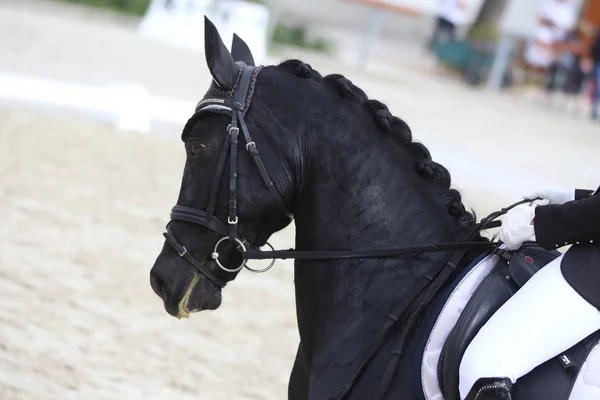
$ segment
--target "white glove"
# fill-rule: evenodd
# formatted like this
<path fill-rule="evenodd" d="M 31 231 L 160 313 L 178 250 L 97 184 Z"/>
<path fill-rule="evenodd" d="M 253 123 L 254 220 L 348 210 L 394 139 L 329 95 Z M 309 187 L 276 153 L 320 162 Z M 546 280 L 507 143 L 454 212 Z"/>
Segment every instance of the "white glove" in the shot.
<path fill-rule="evenodd" d="M 575 200 L 575 189 L 567 188 L 560 188 L 550 187 L 537 190 L 524 196 L 524 199 L 529 200 L 533 200 L 539 198 L 549 200 L 550 204 L 563 204 L 567 202 Z"/>
<path fill-rule="evenodd" d="M 512 209 L 503 217 L 501 230 L 500 239 L 506 246 L 510 250 L 516 250 L 526 241 L 535 241 L 535 232 L 533 222 L 535 215 L 535 208 L 540 205 L 545 205 L 549 203 L 549 200 L 547 200 L 536 201 L 530 204 L 526 204 L 518 206 Z"/>

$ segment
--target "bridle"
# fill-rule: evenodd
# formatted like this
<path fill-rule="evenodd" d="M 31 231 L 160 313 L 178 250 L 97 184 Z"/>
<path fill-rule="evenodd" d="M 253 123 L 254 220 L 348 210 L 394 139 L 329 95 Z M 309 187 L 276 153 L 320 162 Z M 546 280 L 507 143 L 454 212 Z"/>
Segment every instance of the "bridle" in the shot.
<path fill-rule="evenodd" d="M 219 260 L 219 248 L 222 243 L 229 241 L 243 254 L 253 247 L 248 241 L 239 236 L 238 230 L 237 199 L 237 160 L 239 135 L 241 130 L 245 141 L 245 148 L 252 158 L 259 172 L 266 187 L 290 222 L 294 218 L 286 209 L 282 196 L 277 190 L 266 169 L 244 119 L 244 113 L 247 107 L 248 95 L 256 67 L 250 66 L 243 66 L 235 91 L 235 96 L 232 100 L 228 99 L 211 99 L 201 101 L 196 108 L 195 113 L 189 121 L 193 121 L 203 112 L 215 112 L 229 114 L 231 119 L 218 160 L 214 176 L 211 184 L 208 207 L 204 210 L 178 205 L 173 207 L 170 215 L 171 221 L 183 221 L 203 226 L 222 235 L 221 239 L 217 241 L 211 256 L 220 269 L 229 273 L 236 273 L 245 267 L 253 272 L 264 272 L 273 266 L 275 259 L 265 268 L 258 270 L 253 269 L 247 266 L 247 258 L 243 259 L 240 265 L 235 268 L 226 268 Z M 218 277 L 188 252 L 186 247 L 179 242 L 167 224 L 167 231 L 163 235 L 173 248 L 195 268 L 208 279 L 220 287 L 224 287 L 227 283 Z M 224 173 L 228 156 L 230 161 L 228 190 L 229 194 L 227 224 L 215 216 L 216 205 L 220 183 Z"/>
<path fill-rule="evenodd" d="M 390 314 L 389 318 L 365 354 L 362 363 L 338 399 L 345 399 L 383 342 L 387 334 L 402 316 L 408 313 L 404 329 L 400 332 L 398 346 L 382 379 L 375 398 L 383 398 L 404 347 L 404 342 L 410 329 L 420 314 L 452 275 L 462 259 L 469 250 L 499 250 L 501 243 L 474 241 L 482 230 L 498 227 L 500 223 L 494 220 L 503 215 L 511 209 L 530 200 L 521 201 L 491 214 L 476 224 L 462 242 L 437 244 L 413 247 L 382 249 L 319 251 L 278 250 L 264 251 L 256 249 L 239 234 L 237 208 L 237 173 L 238 139 L 241 130 L 245 143 L 245 149 L 252 158 L 266 187 L 290 222 L 294 217 L 287 209 L 281 195 L 277 190 L 259 154 L 256 143 L 252 139 L 244 119 L 244 115 L 251 97 L 249 93 L 252 81 L 257 75 L 256 67 L 243 65 L 232 99 L 209 98 L 200 102 L 186 128 L 203 112 L 214 112 L 226 114 L 231 116 L 210 189 L 208 207 L 204 210 L 178 205 L 173 207 L 170 215 L 171 221 L 183 221 L 203 226 L 224 236 L 215 245 L 211 257 L 221 270 L 230 273 L 237 273 L 244 267 L 254 272 L 264 272 L 272 267 L 276 259 L 322 260 L 360 258 L 395 258 L 421 255 L 419 254 L 455 251 L 449 261 L 424 275 Z M 222 288 L 226 283 L 188 252 L 187 248 L 178 241 L 170 229 L 169 223 L 163 235 L 176 252 L 209 280 Z M 223 176 L 229 155 L 228 212 L 226 223 L 214 215 L 219 186 Z M 219 247 L 226 241 L 232 243 L 242 256 L 242 263 L 235 268 L 226 268 L 219 260 Z M 258 271 L 247 266 L 247 260 L 271 259 L 269 266 Z"/>

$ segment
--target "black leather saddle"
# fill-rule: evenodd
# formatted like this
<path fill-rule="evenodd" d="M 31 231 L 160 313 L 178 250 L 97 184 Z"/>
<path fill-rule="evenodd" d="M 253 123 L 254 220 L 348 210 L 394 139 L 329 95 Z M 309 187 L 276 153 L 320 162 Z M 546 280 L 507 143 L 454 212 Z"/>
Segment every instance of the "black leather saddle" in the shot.
<path fill-rule="evenodd" d="M 459 377 L 459 368 L 462 357 L 468 346 L 479 330 L 500 307 L 511 297 L 539 270 L 561 254 L 557 251 L 548 251 L 533 243 L 526 243 L 516 252 L 501 250 L 495 253 L 500 257 L 490 273 L 476 290 L 472 296 L 447 339 L 441 353 L 438 365 L 438 380 L 445 400 L 461 400 L 458 389 Z M 556 381 L 557 385 L 552 384 L 548 385 L 552 393 L 551 399 L 567 399 L 582 363 L 598 341 L 600 335 L 596 334 L 580 343 L 555 359 L 551 360 L 537 369 L 544 370 L 544 378 L 548 377 Z M 535 375 L 536 369 L 518 381 L 515 387 L 515 392 L 523 391 L 527 392 L 527 388 L 522 387 L 528 384 L 537 385 L 536 379 L 527 379 L 529 375 Z M 561 394 L 557 392 L 557 387 L 561 387 L 568 392 Z M 558 384 L 561 379 L 564 380 L 560 386 Z M 547 373 L 550 367 L 551 373 Z M 565 372 L 570 369 L 569 373 Z"/>

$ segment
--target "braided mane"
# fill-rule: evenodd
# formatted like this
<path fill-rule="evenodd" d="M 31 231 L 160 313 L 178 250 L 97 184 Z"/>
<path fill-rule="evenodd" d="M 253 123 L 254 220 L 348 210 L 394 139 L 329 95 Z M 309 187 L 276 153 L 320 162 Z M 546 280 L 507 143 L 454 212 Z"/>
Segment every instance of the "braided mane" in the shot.
<path fill-rule="evenodd" d="M 410 127 L 401 119 L 392 115 L 387 106 L 379 101 L 368 98 L 364 91 L 354 85 L 350 80 L 339 74 L 333 74 L 323 77 L 309 65 L 299 60 L 287 60 L 277 66 L 282 69 L 299 77 L 310 79 L 321 82 L 326 86 L 333 90 L 340 96 L 359 103 L 372 115 L 378 128 L 396 138 L 399 142 L 407 147 L 409 153 L 414 159 L 414 168 L 418 174 L 432 184 L 437 191 L 448 211 L 461 225 L 468 229 L 472 228 L 477 220 L 474 211 L 467 211 L 462 201 L 462 197 L 459 191 L 451 188 L 451 177 L 449 171 L 443 166 L 433 161 L 430 152 L 422 143 L 413 142 Z"/>

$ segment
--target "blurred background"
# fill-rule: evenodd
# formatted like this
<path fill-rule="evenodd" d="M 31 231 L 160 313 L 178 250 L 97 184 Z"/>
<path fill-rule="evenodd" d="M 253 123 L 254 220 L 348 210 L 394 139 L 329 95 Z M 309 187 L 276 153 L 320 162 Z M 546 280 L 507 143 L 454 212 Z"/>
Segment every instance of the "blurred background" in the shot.
<path fill-rule="evenodd" d="M 269 0 L 0 0 L 0 400 L 82 399 L 285 399 L 288 379 L 298 340 L 294 308 L 292 263 L 286 261 L 262 276 L 243 273 L 225 290 L 222 308 L 180 321 L 168 316 L 150 287 L 147 276 L 164 240 L 161 235 L 179 190 L 185 155 L 178 135 L 211 81 L 203 53 L 203 15 L 208 15 L 229 44 L 234 30 L 248 43 L 259 63 L 270 64 L 298 57 L 323 74 L 342 73 L 408 123 L 415 138 L 429 146 L 434 159 L 450 169 L 455 187 L 463 192 L 465 204 L 483 215 L 520 199 L 526 191 L 548 185 L 596 189 L 600 175 L 600 126 L 593 106 L 598 98 L 600 0 Z M 293 225 L 273 238 L 275 248 L 293 247 Z"/>

